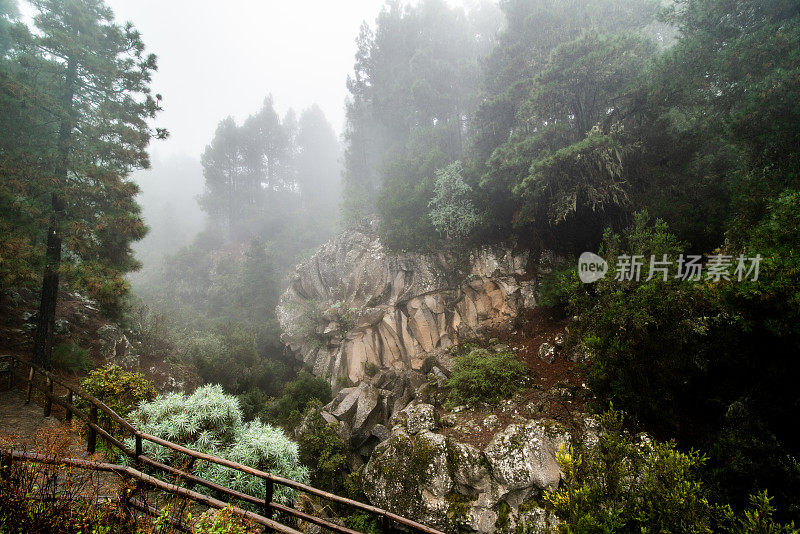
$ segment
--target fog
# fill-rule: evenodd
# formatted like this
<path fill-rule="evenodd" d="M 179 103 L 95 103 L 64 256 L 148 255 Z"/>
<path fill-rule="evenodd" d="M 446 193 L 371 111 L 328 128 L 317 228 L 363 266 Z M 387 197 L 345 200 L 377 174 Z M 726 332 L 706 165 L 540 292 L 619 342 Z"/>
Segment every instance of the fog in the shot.
<path fill-rule="evenodd" d="M 290 108 L 299 111 L 317 102 L 337 131 L 341 132 L 344 119 L 345 80 L 352 68 L 356 37 L 362 21 L 373 22 L 382 5 L 381 0 L 356 0 L 344 2 L 309 0 L 289 2 L 234 0 L 225 3 L 184 0 L 112 0 L 107 3 L 113 9 L 118 20 L 132 21 L 139 30 L 148 49 L 158 56 L 159 71 L 154 75 L 152 87 L 163 96 L 163 111 L 156 121 L 170 130 L 170 140 L 152 144 L 153 155 L 181 154 L 197 156 L 209 142 L 218 122 L 229 115 L 240 120 L 257 110 L 265 96 L 273 94 L 277 110 L 283 114 Z"/>
<path fill-rule="evenodd" d="M 53 379 L 72 392 L 89 391 L 151 439 L 127 454 L 185 488 L 237 496 L 242 507 L 264 498 L 263 480 L 198 464 L 191 477 L 175 476 L 182 464 L 154 443 L 165 439 L 284 477 L 398 513 L 447 532 L 583 531 L 592 523 L 634 532 L 796 532 L 800 519 L 800 444 L 795 422 L 800 401 L 800 67 L 800 0 L 229 0 L 0 0 L 0 376 L 19 374 L 14 405 L 60 402 Z M 14 460 L 0 486 L 0 524 L 33 532 L 82 530 L 151 532 L 166 516 L 140 526 L 126 499 L 87 516 L 93 497 L 67 479 L 32 492 L 29 483 L 51 476 Z M 381 518 L 275 490 L 274 500 L 364 533 L 380 530 Z M 192 522 L 179 505 L 168 518 L 205 531 L 242 530 L 229 520 L 238 507 Z M 53 369 L 43 396 L 31 397 L 30 370 Z M 13 427 L 26 418 L 0 416 L 0 433 L 29 441 Z M 549 464 L 515 466 L 519 446 Z M 301 531 L 311 524 L 280 512 L 273 518 Z M 121 427 L 105 416 L 93 421 L 116 433 Z M 476 476 L 453 476 L 451 452 L 458 452 L 458 471 Z"/>
<path fill-rule="evenodd" d="M 161 255 L 188 244 L 203 227 L 203 217 L 195 198 L 204 190 L 200 154 L 210 142 L 219 121 L 231 116 L 239 123 L 258 110 L 265 97 L 271 95 L 277 112 L 282 116 L 291 109 L 298 113 L 316 103 L 320 107 L 338 136 L 342 133 L 345 121 L 346 78 L 353 70 L 357 36 L 362 23 L 373 24 L 384 3 L 380 0 L 349 0 L 345 2 L 306 0 L 289 2 L 233 0 L 224 4 L 186 0 L 109 0 L 118 21 L 132 21 L 140 32 L 149 52 L 157 54 L 159 68 L 153 77 L 152 88 L 163 97 L 163 110 L 154 122 L 170 131 L 169 139 L 151 143 L 151 169 L 134 172 L 133 177 L 143 190 L 139 198 L 150 232 L 147 237 L 133 246 L 146 271 L 158 263 Z M 471 5 L 471 1 L 451 0 L 447 4 L 455 6 Z M 141 279 L 141 273 L 132 273 L 133 280 Z"/>
<path fill-rule="evenodd" d="M 363 20 L 373 21 L 382 4 L 381 0 L 270 2 L 236 0 L 222 4 L 202 1 L 113 0 L 108 3 L 118 19 L 134 21 L 150 51 L 157 54 L 159 67 L 153 78 L 153 89 L 163 96 L 163 110 L 156 122 L 170 131 L 169 139 L 151 144 L 152 169 L 136 172 L 134 177 L 142 189 L 140 200 L 151 233 L 135 246 L 137 257 L 147 268 L 158 262 L 160 254 L 187 244 L 202 227 L 202 217 L 195 197 L 202 192 L 203 182 L 200 154 L 211 138 L 218 123 L 229 115 L 240 121 L 257 110 L 267 95 L 273 95 L 276 108 L 282 115 L 291 108 L 300 111 L 317 102 L 338 134 L 344 123 L 345 80 L 352 67 L 356 35 Z"/>

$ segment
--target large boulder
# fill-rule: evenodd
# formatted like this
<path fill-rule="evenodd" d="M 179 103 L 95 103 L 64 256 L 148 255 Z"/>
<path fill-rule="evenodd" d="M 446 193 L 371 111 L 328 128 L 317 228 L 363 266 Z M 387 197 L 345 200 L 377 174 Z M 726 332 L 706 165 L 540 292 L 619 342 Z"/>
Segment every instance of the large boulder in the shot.
<path fill-rule="evenodd" d="M 325 407 L 324 417 L 332 417 L 345 425 L 350 449 L 359 450 L 369 441 L 373 439 L 373 428 L 377 425 L 385 424 L 389 416 L 389 409 L 388 402 L 389 392 L 379 389 L 367 382 L 362 382 L 356 387 L 343 389 L 339 392 L 334 400 Z"/>
<path fill-rule="evenodd" d="M 531 421 L 524 424 L 513 424 L 496 434 L 484 451 L 433 431 L 427 424 L 420 426 L 420 415 L 430 411 L 428 404 L 409 406 L 399 418 L 389 437 L 375 448 L 363 471 L 364 489 L 372 503 L 449 532 L 508 533 L 523 531 L 531 533 L 551 532 L 554 519 L 535 504 L 543 493 L 556 489 L 562 474 L 554 456 L 559 446 L 569 442 L 570 436 L 561 425 L 552 421 Z"/>
<path fill-rule="evenodd" d="M 105 324 L 97 330 L 96 337 L 100 340 L 101 348 L 101 354 L 107 362 L 117 365 L 127 370 L 139 370 L 140 358 L 136 351 L 134 346 L 129 340 L 125 333 L 117 326 L 113 324 Z"/>
<path fill-rule="evenodd" d="M 558 423 L 537 421 L 531 421 L 523 425 L 511 424 L 503 431 L 496 434 L 490 444 L 486 447 L 485 454 L 494 475 L 498 482 L 510 490 L 517 490 L 534 487 L 539 489 L 552 491 L 557 488 L 561 478 L 561 470 L 556 459 L 558 448 L 569 444 L 569 435 Z"/>
<path fill-rule="evenodd" d="M 356 384 L 378 369 L 421 370 L 429 354 L 448 347 L 464 336 L 474 336 L 489 328 L 510 327 L 521 308 L 534 306 L 535 278 L 529 274 L 530 253 L 503 246 L 478 248 L 470 252 L 468 263 L 447 254 L 391 253 L 385 250 L 377 236 L 377 221 L 367 219 L 359 228 L 346 231 L 324 244 L 317 253 L 297 267 L 277 309 L 283 333 L 282 338 L 298 357 L 319 376 L 329 376 L 333 385 L 343 377 Z"/>
<path fill-rule="evenodd" d="M 446 528 L 446 519 L 449 508 L 447 498 L 453 488 L 453 482 L 449 472 L 447 439 L 442 435 L 428 431 L 424 431 L 414 435 L 408 433 L 404 428 L 396 427 L 388 439 L 376 447 L 370 460 L 363 471 L 364 483 L 364 490 L 373 504 L 393 510 L 401 511 L 405 515 L 427 524 L 442 528 Z"/>
<path fill-rule="evenodd" d="M 340 389 L 331 402 L 321 408 L 320 414 L 327 423 L 335 423 L 339 436 L 348 447 L 351 466 L 359 466 L 366 462 L 375 446 L 388 438 L 392 420 L 398 417 L 410 417 L 417 421 L 416 433 L 424 429 L 434 429 L 436 424 L 434 411 L 432 406 L 413 404 L 421 387 L 428 382 L 422 373 L 415 371 L 396 371 L 390 370 L 380 372 L 370 379 L 360 382 L 357 386 Z"/>
<path fill-rule="evenodd" d="M 405 408 L 402 413 L 406 416 L 406 426 L 409 434 L 414 435 L 424 431 L 433 431 L 437 428 L 435 409 L 431 404 L 424 404 L 412 405 Z"/>

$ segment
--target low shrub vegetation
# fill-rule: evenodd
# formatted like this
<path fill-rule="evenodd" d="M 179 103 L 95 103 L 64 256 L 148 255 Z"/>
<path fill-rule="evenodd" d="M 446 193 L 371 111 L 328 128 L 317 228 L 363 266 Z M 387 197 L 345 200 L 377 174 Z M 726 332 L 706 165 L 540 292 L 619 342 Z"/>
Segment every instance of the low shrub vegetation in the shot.
<path fill-rule="evenodd" d="M 555 527 L 556 532 L 566 534 L 659 532 L 680 534 L 721 532 L 741 534 L 750 533 L 792 534 L 799 532 L 792 523 L 782 525 L 773 518 L 775 510 L 766 492 L 751 495 L 749 508 L 738 514 L 729 506 L 715 504 L 709 499 L 707 488 L 701 479 L 702 467 L 706 459 L 696 451 L 682 452 L 672 443 L 659 442 L 645 435 L 634 437 L 623 429 L 623 414 L 611 409 L 601 415 L 597 443 L 585 444 L 578 450 L 561 448 L 556 456 L 564 474 L 560 489 L 545 496 L 546 505 L 553 510 L 560 520 Z"/>
<path fill-rule="evenodd" d="M 131 414 L 134 425 L 142 431 L 186 446 L 193 449 L 247 465 L 304 483 L 309 481 L 308 470 L 300 464 L 298 445 L 286 436 L 281 429 L 256 421 L 245 423 L 236 396 L 226 394 L 220 385 L 208 385 L 200 388 L 190 395 L 175 393 L 160 396 L 152 401 L 144 403 Z M 198 475 L 214 482 L 251 495 L 262 495 L 264 482 L 259 478 L 251 476 L 214 464 L 204 462 L 194 469 Z M 145 442 L 144 453 L 158 461 L 170 464 L 180 464 L 183 460 L 164 447 Z M 288 504 L 292 501 L 294 492 L 283 486 L 275 486 L 275 500 Z"/>
<path fill-rule="evenodd" d="M 799 274 L 794 246 L 798 236 L 800 196 L 786 194 L 769 206 L 765 222 L 753 228 L 746 257 L 762 254 L 759 280 L 709 280 L 705 275 L 698 280 L 680 279 L 676 261 L 686 249 L 661 220 L 652 220 L 645 211 L 635 215 L 632 225 L 619 234 L 607 230 L 600 253 L 609 263 L 612 271 L 602 280 L 592 284 L 574 283 L 574 274 L 564 274 L 556 285 L 570 315 L 576 316 L 568 343 L 584 343 L 595 355 L 588 369 L 590 386 L 600 406 L 611 402 L 656 436 L 675 439 L 681 450 L 700 449 L 709 457 L 701 468 L 716 501 L 729 502 L 739 511 L 750 505 L 748 496 L 769 488 L 784 518 L 795 518 L 800 511 L 800 473 L 796 433 L 790 421 L 796 419 L 797 394 L 796 381 L 800 368 L 796 354 L 800 345 L 799 314 L 797 306 Z M 615 259 L 621 255 L 661 258 L 665 254 L 675 262 L 665 281 L 659 275 L 647 281 L 646 266 L 639 281 L 613 279 Z M 731 256 L 734 269 L 738 261 L 732 252 L 718 251 Z"/>
<path fill-rule="evenodd" d="M 157 394 L 154 384 L 141 373 L 127 371 L 116 365 L 109 364 L 89 372 L 88 376 L 81 381 L 81 386 L 85 391 L 105 404 L 122 417 L 126 418 L 140 403 L 154 399 Z M 113 422 L 102 411 L 98 415 L 100 425 L 106 429 L 112 430 L 112 435 L 116 435 L 122 430 L 117 423 Z M 88 403 L 80 398 L 76 398 L 76 405 L 85 411 L 89 409 Z"/>
<path fill-rule="evenodd" d="M 496 352 L 466 344 L 461 355 L 455 357 L 455 365 L 451 376 L 447 381 L 447 385 L 450 389 L 448 396 L 448 405 L 474 404 L 480 402 L 495 404 L 504 399 L 509 398 L 524 387 L 525 380 L 528 376 L 528 369 L 526 365 L 517 360 L 516 355 L 511 352 Z"/>
<path fill-rule="evenodd" d="M 296 378 L 286 383 L 279 398 L 267 405 L 262 413 L 265 420 L 278 424 L 287 429 L 294 429 L 300 422 L 301 416 L 313 401 L 324 405 L 332 400 L 332 389 L 326 377 L 316 377 L 305 371 L 301 371 Z"/>
<path fill-rule="evenodd" d="M 344 493 L 349 469 L 347 462 L 347 446 L 337 434 L 335 425 L 324 420 L 319 411 L 319 404 L 315 403 L 307 412 L 303 422 L 302 430 L 298 438 L 300 457 L 303 464 L 309 467 L 310 477 L 312 485 L 335 493 Z"/>
<path fill-rule="evenodd" d="M 53 363 L 56 368 L 71 372 L 88 371 L 95 365 L 89 356 L 89 351 L 70 341 L 70 342 L 61 343 L 53 349 Z"/>

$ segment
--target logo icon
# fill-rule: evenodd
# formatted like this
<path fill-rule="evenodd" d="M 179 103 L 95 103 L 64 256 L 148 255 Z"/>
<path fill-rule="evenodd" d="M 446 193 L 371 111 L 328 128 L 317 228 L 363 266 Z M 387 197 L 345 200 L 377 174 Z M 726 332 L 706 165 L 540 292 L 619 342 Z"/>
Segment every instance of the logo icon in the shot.
<path fill-rule="evenodd" d="M 603 278 L 608 270 L 608 263 L 601 257 L 591 252 L 583 252 L 579 258 L 578 267 L 578 272 L 580 280 L 584 283 L 593 283 Z"/>

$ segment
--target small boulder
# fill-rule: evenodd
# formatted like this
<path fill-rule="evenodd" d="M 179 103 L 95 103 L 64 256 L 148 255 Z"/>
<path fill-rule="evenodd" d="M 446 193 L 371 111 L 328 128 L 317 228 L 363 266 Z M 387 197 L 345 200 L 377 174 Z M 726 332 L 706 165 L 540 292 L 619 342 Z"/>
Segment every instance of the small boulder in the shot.
<path fill-rule="evenodd" d="M 105 324 L 97 330 L 96 334 L 99 339 L 106 342 L 111 341 L 115 341 L 121 337 L 122 333 L 120 329 L 116 326 L 112 324 Z"/>
<path fill-rule="evenodd" d="M 326 407 L 327 408 L 331 409 L 331 413 L 338 419 L 349 423 L 357 408 L 360 390 L 356 387 L 346 388 L 339 392 L 333 402 Z"/>
<path fill-rule="evenodd" d="M 455 427 L 457 420 L 456 415 L 452 413 L 442 415 L 439 422 L 441 426 L 446 427 Z"/>
<path fill-rule="evenodd" d="M 409 435 L 414 435 L 427 430 L 434 430 L 437 428 L 435 416 L 435 410 L 433 406 L 429 404 L 419 404 L 407 407 L 403 411 L 406 415 L 406 428 Z"/>
<path fill-rule="evenodd" d="M 384 441 L 388 438 L 390 433 L 386 426 L 382 424 L 376 424 L 371 431 L 371 435 L 377 438 L 380 442 Z"/>
<path fill-rule="evenodd" d="M 555 346 L 545 342 L 541 344 L 538 351 L 538 355 L 540 359 L 547 363 L 553 363 L 555 359 L 556 355 L 556 351 Z"/>
<path fill-rule="evenodd" d="M 483 426 L 488 429 L 492 429 L 497 427 L 500 423 L 499 418 L 493 414 L 488 415 L 483 421 Z"/>
<path fill-rule="evenodd" d="M 448 447 L 449 450 L 448 457 L 450 464 L 450 471 L 453 475 L 453 479 L 457 484 L 477 490 L 481 490 L 487 488 L 490 484 L 489 474 L 482 453 L 474 446 L 452 440 L 448 440 Z"/>
<path fill-rule="evenodd" d="M 58 335 L 70 335 L 70 324 L 68 320 L 62 318 L 55 320 L 54 329 L 54 333 Z"/>
<path fill-rule="evenodd" d="M 591 360 L 593 355 L 591 349 L 583 343 L 579 343 L 570 350 L 567 357 L 570 361 L 578 363 L 583 363 Z"/>

